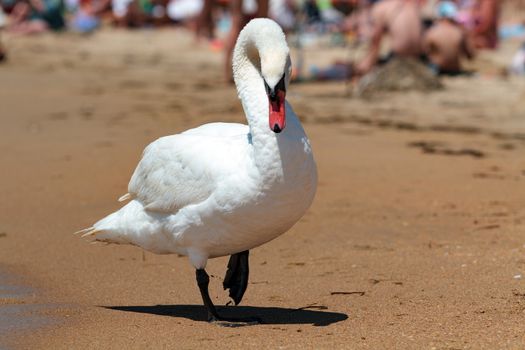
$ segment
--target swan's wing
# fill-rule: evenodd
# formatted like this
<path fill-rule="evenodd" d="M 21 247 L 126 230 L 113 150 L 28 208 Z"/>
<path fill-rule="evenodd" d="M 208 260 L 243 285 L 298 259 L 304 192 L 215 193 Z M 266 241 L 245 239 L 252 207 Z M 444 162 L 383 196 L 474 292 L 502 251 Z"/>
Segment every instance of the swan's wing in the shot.
<path fill-rule="evenodd" d="M 236 155 L 243 144 L 247 145 L 247 141 L 237 137 L 227 138 L 203 136 L 195 134 L 179 134 L 158 139 L 147 147 L 129 183 L 128 190 L 131 198 L 139 200 L 147 210 L 159 212 L 172 213 L 185 206 L 203 201 L 212 194 L 221 176 L 226 176 L 230 170 L 231 162 L 222 160 Z"/>
<path fill-rule="evenodd" d="M 129 183 L 128 190 L 131 197 L 139 200 L 147 210 L 162 212 L 174 212 L 187 205 L 200 202 L 208 197 L 213 191 L 208 174 L 198 161 L 199 155 L 190 137 L 179 135 L 175 135 L 162 138 L 152 143 L 145 149 L 142 157 Z"/>

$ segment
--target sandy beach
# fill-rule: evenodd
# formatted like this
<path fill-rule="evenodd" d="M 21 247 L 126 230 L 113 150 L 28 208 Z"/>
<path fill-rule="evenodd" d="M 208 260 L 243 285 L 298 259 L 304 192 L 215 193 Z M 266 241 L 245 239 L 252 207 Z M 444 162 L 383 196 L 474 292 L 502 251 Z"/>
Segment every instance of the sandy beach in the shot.
<path fill-rule="evenodd" d="M 93 244 L 72 234 L 120 207 L 116 199 L 127 191 L 127 184 L 145 146 L 157 138 L 213 121 L 245 122 L 234 87 L 223 84 L 221 55 L 182 30 L 124 31 L 108 29 L 84 38 L 69 34 L 19 38 L 5 37 L 11 60 L 0 66 L 0 269 L 14 282 L 32 292 L 0 295 L 0 331 L 7 317 L 35 326 L 14 328 L 0 334 L 0 348 L 19 349 L 269 348 L 352 349 L 523 349 L 525 340 L 525 80 L 499 74 L 520 42 L 506 42 L 498 53 L 483 53 L 474 66 L 478 75 L 444 80 L 445 89 L 431 93 L 392 93 L 369 100 L 350 97 L 345 83 L 304 83 L 292 85 L 287 98 L 301 118 L 311 140 L 319 170 L 319 185 L 315 202 L 304 218 L 283 236 L 251 252 L 251 282 L 241 306 L 220 308 L 226 315 L 260 316 L 264 324 L 230 329 L 207 323 L 192 268 L 186 257 L 155 255 L 130 246 Z M 221 286 L 228 258 L 209 261 L 210 291 L 217 306 L 230 301 Z M 349 56 L 345 49 L 316 50 L 306 51 L 306 65 Z"/>

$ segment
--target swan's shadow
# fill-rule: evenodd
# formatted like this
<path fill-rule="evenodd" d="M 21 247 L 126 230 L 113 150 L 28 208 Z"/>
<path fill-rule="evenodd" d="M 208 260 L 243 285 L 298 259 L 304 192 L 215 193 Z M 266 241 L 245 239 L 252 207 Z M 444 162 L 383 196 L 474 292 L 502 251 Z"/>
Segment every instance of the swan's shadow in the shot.
<path fill-rule="evenodd" d="M 345 320 L 349 317 L 343 313 L 313 310 L 310 309 L 324 309 L 327 307 L 321 306 L 313 306 L 297 309 L 270 307 L 234 306 L 236 307 L 218 307 L 218 311 L 222 316 L 229 317 L 257 317 L 261 319 L 263 324 L 311 324 L 315 326 L 327 326 L 331 324 Z M 185 318 L 196 321 L 206 321 L 207 312 L 203 305 L 152 305 L 150 306 L 104 306 L 105 308 L 113 310 L 142 313 L 149 314 Z"/>

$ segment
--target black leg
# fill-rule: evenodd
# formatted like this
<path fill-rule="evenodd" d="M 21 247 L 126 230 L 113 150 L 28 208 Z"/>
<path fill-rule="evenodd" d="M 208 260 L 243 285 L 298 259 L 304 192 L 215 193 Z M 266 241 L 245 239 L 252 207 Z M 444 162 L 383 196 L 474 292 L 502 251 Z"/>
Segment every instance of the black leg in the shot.
<path fill-rule="evenodd" d="M 207 309 L 208 313 L 208 321 L 212 321 L 219 320 L 220 318 L 213 303 L 210 298 L 208 290 L 209 281 L 209 277 L 204 269 L 196 269 L 196 277 L 197 281 L 204 304 Z"/>
<path fill-rule="evenodd" d="M 222 326 L 233 327 L 245 326 L 247 325 L 260 323 L 260 320 L 255 318 L 245 319 L 240 319 L 226 318 L 219 316 L 213 303 L 210 298 L 208 290 L 209 281 L 209 277 L 204 269 L 196 269 L 196 277 L 199 288 L 203 301 L 208 313 L 208 321 L 215 323 Z"/>
<path fill-rule="evenodd" d="M 223 284 L 224 289 L 229 289 L 229 295 L 237 305 L 240 303 L 247 288 L 249 276 L 249 250 L 232 255 L 231 256 L 228 265 L 228 267 Z"/>

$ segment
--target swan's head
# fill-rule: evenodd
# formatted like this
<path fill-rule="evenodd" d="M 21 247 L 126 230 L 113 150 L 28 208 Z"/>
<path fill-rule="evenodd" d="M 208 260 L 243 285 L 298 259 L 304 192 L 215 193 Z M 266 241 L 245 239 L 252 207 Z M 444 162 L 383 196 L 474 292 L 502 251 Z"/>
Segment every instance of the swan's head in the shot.
<path fill-rule="evenodd" d="M 261 85 L 264 85 L 264 89 L 266 93 L 269 106 L 269 128 L 276 133 L 280 133 L 286 126 L 285 100 L 287 88 L 290 80 L 291 72 L 291 62 L 285 36 L 280 26 L 272 20 L 264 18 L 258 18 L 250 21 L 240 33 L 234 52 L 234 75 L 237 84 L 239 79 L 245 79 L 240 73 L 236 66 L 241 62 L 250 62 L 252 66 L 256 68 L 262 79 Z M 249 60 L 245 61 L 242 56 Z M 251 83 L 255 83 L 254 79 Z"/>

